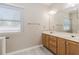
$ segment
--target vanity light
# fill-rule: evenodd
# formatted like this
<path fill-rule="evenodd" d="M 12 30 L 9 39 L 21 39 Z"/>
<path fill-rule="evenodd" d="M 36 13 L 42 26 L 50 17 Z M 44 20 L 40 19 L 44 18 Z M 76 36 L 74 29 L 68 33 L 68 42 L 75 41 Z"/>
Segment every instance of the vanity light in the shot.
<path fill-rule="evenodd" d="M 52 15 L 56 14 L 57 11 L 56 10 L 52 10 L 48 12 L 49 18 L 49 29 L 50 33 L 52 33 L 51 30 L 52 32 L 51 27 L 51 23 L 50 25 L 52 18 L 51 20 Z M 54 27 L 53 30 L 54 32 Z M 54 20 L 53 19 L 53 21 L 54 21 Z"/>
<path fill-rule="evenodd" d="M 53 15 L 56 14 L 56 11 L 52 10 L 48 12 L 49 15 Z"/>
<path fill-rule="evenodd" d="M 75 3 L 67 3 L 66 8 L 73 7 L 77 4 Z"/>
<path fill-rule="evenodd" d="M 68 5 L 74 7 L 75 5 L 75 3 L 68 3 Z"/>

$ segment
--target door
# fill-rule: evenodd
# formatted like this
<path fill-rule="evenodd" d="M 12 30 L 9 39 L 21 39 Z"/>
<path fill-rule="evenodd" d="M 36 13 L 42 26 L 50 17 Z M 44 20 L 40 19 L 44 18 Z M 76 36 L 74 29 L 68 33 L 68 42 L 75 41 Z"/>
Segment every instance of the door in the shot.
<path fill-rule="evenodd" d="M 46 44 L 46 43 L 45 40 L 46 42 L 45 38 L 45 34 L 42 34 L 42 43 L 44 47 Z"/>
<path fill-rule="evenodd" d="M 79 43 L 72 41 L 67 41 L 66 44 L 66 54 L 69 55 L 79 55 Z"/>
<path fill-rule="evenodd" d="M 50 36 L 49 47 L 49 48 L 52 52 L 56 54 L 56 37 L 52 36 Z"/>
<path fill-rule="evenodd" d="M 49 39 L 50 39 L 48 34 L 42 34 L 42 42 L 44 46 L 48 48 L 49 46 Z"/>
<path fill-rule="evenodd" d="M 60 55 L 65 55 L 65 39 L 57 37 L 57 54 Z"/>

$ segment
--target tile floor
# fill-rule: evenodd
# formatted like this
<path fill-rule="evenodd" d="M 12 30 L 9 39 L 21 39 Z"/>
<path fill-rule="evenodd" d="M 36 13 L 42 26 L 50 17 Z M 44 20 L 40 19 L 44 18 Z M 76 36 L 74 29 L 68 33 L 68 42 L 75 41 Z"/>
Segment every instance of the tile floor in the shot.
<path fill-rule="evenodd" d="M 21 52 L 14 55 L 53 55 L 53 53 L 52 53 L 44 47 L 41 47 L 27 51 Z"/>

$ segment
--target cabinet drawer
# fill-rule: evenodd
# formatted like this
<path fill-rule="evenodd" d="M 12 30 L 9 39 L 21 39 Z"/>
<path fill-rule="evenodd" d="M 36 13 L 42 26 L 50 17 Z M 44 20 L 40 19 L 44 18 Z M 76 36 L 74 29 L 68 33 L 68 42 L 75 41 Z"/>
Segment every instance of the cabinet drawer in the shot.
<path fill-rule="evenodd" d="M 56 37 L 54 36 L 50 36 L 50 38 L 52 41 L 56 41 Z"/>
<path fill-rule="evenodd" d="M 51 42 L 56 42 L 56 39 L 51 39 L 50 37 Z"/>
<path fill-rule="evenodd" d="M 56 43 L 56 37 L 52 36 L 50 36 L 50 43 L 55 45 Z"/>
<path fill-rule="evenodd" d="M 50 44 L 50 46 L 49 46 L 51 51 L 55 53 L 56 53 L 56 46 Z"/>
<path fill-rule="evenodd" d="M 50 40 L 49 43 L 51 45 L 56 46 L 56 42 L 54 42 Z"/>

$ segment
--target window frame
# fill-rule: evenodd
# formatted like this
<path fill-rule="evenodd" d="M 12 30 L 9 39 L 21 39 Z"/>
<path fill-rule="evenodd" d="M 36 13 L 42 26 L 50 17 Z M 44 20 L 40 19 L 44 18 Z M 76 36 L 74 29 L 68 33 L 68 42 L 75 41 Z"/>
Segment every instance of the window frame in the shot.
<path fill-rule="evenodd" d="M 21 13 L 20 18 L 20 30 L 19 31 L 17 30 L 18 31 L 12 30 L 7 32 L 5 29 L 5 32 L 0 32 L 1 33 L 14 33 L 19 32 L 23 32 L 23 22 L 24 24 L 23 18 L 24 20 L 23 15 L 23 9 L 25 9 L 14 5 L 13 5 L 1 3 L 0 6 L 7 6 L 11 8 L 16 8 L 20 10 L 20 15 Z"/>

